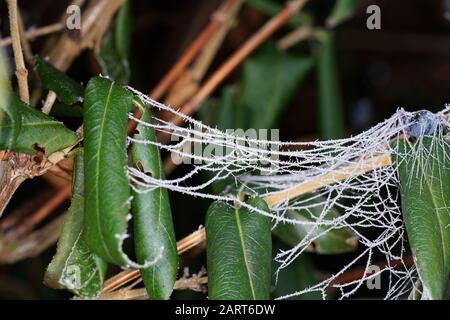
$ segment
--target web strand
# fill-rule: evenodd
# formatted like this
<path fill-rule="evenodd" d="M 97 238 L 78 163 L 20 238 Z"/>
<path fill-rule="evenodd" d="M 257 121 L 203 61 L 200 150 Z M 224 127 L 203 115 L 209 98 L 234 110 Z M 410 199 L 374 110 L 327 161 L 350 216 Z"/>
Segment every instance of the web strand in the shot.
<path fill-rule="evenodd" d="M 150 144 L 191 164 L 192 169 L 180 177 L 162 180 L 156 179 L 132 167 L 128 168 L 131 186 L 138 192 L 144 193 L 159 187 L 190 196 L 239 204 L 255 213 L 270 217 L 275 225 L 282 223 L 304 225 L 309 227 L 308 233 L 296 246 L 278 253 L 274 259 L 281 264 L 277 272 L 281 272 L 323 235 L 333 230 L 345 228 L 351 230 L 358 241 L 359 251 L 354 259 L 346 263 L 335 273 L 325 280 L 311 287 L 291 294 L 283 298 L 319 291 L 325 298 L 329 287 L 337 288 L 341 298 L 348 298 L 369 280 L 380 274 L 386 274 L 389 284 L 385 298 L 400 298 L 412 289 L 417 278 L 414 266 L 409 268 L 403 261 L 405 252 L 405 233 L 399 203 L 397 168 L 390 162 L 390 155 L 394 152 L 390 145 L 391 140 L 406 134 L 417 133 L 423 126 L 416 114 L 400 109 L 391 117 L 358 135 L 341 140 L 301 142 L 284 142 L 240 136 L 212 128 L 165 105 L 153 100 L 129 87 L 145 104 L 182 118 L 186 127 L 176 126 L 155 116 L 150 123 L 129 116 L 141 125 L 151 127 L 157 132 L 171 133 L 173 142 L 168 144 L 129 138 L 130 143 Z M 235 190 L 248 194 L 263 197 L 270 206 L 269 213 L 255 208 L 240 200 Z M 336 279 L 352 267 L 363 262 L 366 270 L 361 278 L 346 284 L 335 284 Z M 449 130 L 448 114 L 450 107 L 446 106 L 444 110 L 432 116 L 440 132 Z M 374 274 L 370 269 L 374 255 L 385 258 L 385 267 Z M 307 212 L 310 219 L 292 219 L 285 214 L 291 210 Z M 218 194 L 211 193 L 211 188 L 216 182 L 225 182 L 230 186 Z M 195 183 L 204 173 L 210 178 L 206 182 Z M 340 212 L 339 216 L 330 216 L 332 208 Z"/>

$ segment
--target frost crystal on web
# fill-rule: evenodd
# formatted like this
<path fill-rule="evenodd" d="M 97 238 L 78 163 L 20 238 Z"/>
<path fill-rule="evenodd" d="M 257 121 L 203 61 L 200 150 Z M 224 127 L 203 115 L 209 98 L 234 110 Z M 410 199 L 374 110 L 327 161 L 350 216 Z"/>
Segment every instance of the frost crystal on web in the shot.
<path fill-rule="evenodd" d="M 154 115 L 152 123 L 145 123 L 129 115 L 140 124 L 154 128 L 155 132 L 170 133 L 181 138 L 180 142 L 168 144 L 129 138 L 130 143 L 153 144 L 166 153 L 190 160 L 193 169 L 181 177 L 162 180 L 156 179 L 132 167 L 128 168 L 131 185 L 138 192 L 145 192 L 160 187 L 192 196 L 240 204 L 255 213 L 270 217 L 275 225 L 281 223 L 305 225 L 309 227 L 306 236 L 296 245 L 288 250 L 279 252 L 275 259 L 280 263 L 279 272 L 301 255 L 320 237 L 330 231 L 345 228 L 350 229 L 358 240 L 359 248 L 354 258 L 343 263 L 341 269 L 315 285 L 281 298 L 286 298 L 316 291 L 326 297 L 328 287 L 337 288 L 341 298 L 349 297 L 369 280 L 381 274 L 387 274 L 389 287 L 385 298 L 398 298 L 410 292 L 417 279 L 416 268 L 405 261 L 405 232 L 399 201 L 399 182 L 396 168 L 391 161 L 392 149 L 389 142 L 403 134 L 414 139 L 426 135 L 436 135 L 440 140 L 450 127 L 447 114 L 450 109 L 449 105 L 437 115 L 425 110 L 413 113 L 400 109 L 390 118 L 368 130 L 353 137 L 331 141 L 283 142 L 236 136 L 205 125 L 145 96 L 129 87 L 146 104 L 182 118 L 186 127 L 177 126 Z M 240 200 L 236 193 L 228 192 L 212 194 L 209 187 L 216 182 L 225 180 L 233 187 L 227 190 L 237 190 L 252 195 L 257 195 L 265 199 L 271 210 L 267 212 L 252 207 Z M 338 281 L 339 277 L 357 264 L 366 266 L 359 279 L 344 283 Z M 195 153 L 185 145 L 200 143 L 204 146 L 224 147 L 227 152 Z M 310 213 L 310 219 L 299 220 L 290 218 L 285 214 L 290 210 L 302 210 Z M 375 257 L 385 259 L 379 272 L 370 273 Z M 194 177 L 206 171 L 211 179 L 201 184 L 194 184 Z M 337 216 L 329 214 L 332 207 L 341 213 Z"/>

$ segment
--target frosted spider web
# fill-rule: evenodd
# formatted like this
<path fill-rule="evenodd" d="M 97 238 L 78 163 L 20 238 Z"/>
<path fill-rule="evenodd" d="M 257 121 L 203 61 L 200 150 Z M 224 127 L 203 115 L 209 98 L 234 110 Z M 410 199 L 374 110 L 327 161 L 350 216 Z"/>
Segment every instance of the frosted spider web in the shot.
<path fill-rule="evenodd" d="M 189 172 L 178 178 L 159 180 L 132 167 L 128 167 L 129 178 L 134 191 L 144 193 L 159 187 L 191 196 L 222 201 L 248 208 L 254 213 L 270 217 L 275 225 L 282 223 L 303 225 L 309 227 L 306 235 L 295 247 L 278 252 L 275 259 L 280 264 L 277 274 L 289 265 L 322 236 L 331 231 L 347 228 L 354 233 L 359 249 L 355 258 L 349 262 L 344 263 L 341 269 L 315 285 L 282 297 L 281 299 L 319 291 L 325 299 L 330 287 L 336 289 L 341 299 L 349 297 L 370 280 L 382 274 L 388 274 L 388 287 L 385 299 L 394 299 L 403 297 L 410 292 L 418 278 L 415 266 L 405 262 L 406 235 L 399 205 L 399 183 L 396 167 L 391 163 L 390 156 L 394 151 L 389 142 L 405 133 L 414 136 L 433 133 L 440 135 L 439 140 L 443 141 L 442 132 L 447 132 L 450 127 L 447 114 L 450 110 L 450 104 L 437 114 L 429 112 L 413 113 L 400 109 L 389 118 L 366 131 L 350 138 L 326 141 L 296 142 L 283 142 L 237 136 L 208 126 L 144 95 L 134 89 L 129 88 L 147 105 L 181 118 L 185 127 L 179 126 L 153 115 L 151 122 L 144 122 L 130 115 L 131 119 L 160 133 L 171 134 L 178 142 L 166 144 L 151 141 L 129 138 L 129 143 L 150 144 L 169 154 L 189 161 L 193 167 Z M 270 208 L 269 212 L 250 206 L 239 198 L 235 190 L 251 195 L 257 195 L 265 199 Z M 365 265 L 364 272 L 359 279 L 346 283 L 338 283 L 338 278 L 358 264 Z M 210 147 L 217 151 L 225 148 L 227 152 L 195 153 L 190 146 L 195 143 Z M 285 216 L 289 210 L 302 210 L 309 213 L 310 219 L 293 219 Z M 220 181 L 225 181 L 231 186 L 222 193 L 212 194 L 210 186 Z M 379 271 L 373 273 L 371 267 L 375 256 L 384 258 L 384 262 Z M 194 178 L 204 172 L 208 173 L 209 180 L 199 184 Z M 341 215 L 329 217 L 331 208 L 337 208 Z"/>

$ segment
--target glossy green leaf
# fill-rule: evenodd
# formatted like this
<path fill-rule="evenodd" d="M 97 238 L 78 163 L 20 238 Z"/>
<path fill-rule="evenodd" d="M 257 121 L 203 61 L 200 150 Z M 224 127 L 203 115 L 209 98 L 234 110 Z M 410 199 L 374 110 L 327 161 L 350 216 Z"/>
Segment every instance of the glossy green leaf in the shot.
<path fill-rule="evenodd" d="M 2 123 L 0 123 L 0 149 L 9 149 L 13 151 L 31 154 L 36 154 L 37 149 L 44 152 L 47 155 L 74 145 L 78 142 L 78 136 L 73 132 L 65 127 L 61 122 L 56 121 L 50 117 L 35 109 L 30 107 L 22 102 L 16 97 L 11 95 L 9 101 L 10 105 L 8 108 L 13 109 L 20 114 L 21 118 L 20 130 L 13 145 L 11 147 L 11 138 L 16 127 L 16 122 L 12 121 L 10 117 L 4 117 Z"/>
<path fill-rule="evenodd" d="M 330 226 L 316 226 L 309 238 L 312 238 L 323 233 L 320 237 L 313 241 L 313 243 L 307 250 L 311 252 L 315 252 L 321 254 L 336 254 L 350 252 L 356 250 L 358 242 L 356 236 L 348 229 L 330 229 Z M 310 225 L 290 224 L 280 222 L 272 232 L 285 243 L 291 246 L 295 246 L 305 238 L 314 226 Z M 299 221 L 311 222 L 316 221 L 313 217 L 319 217 L 323 209 L 323 205 L 319 204 L 320 199 L 313 198 L 304 203 L 309 209 L 300 211 L 290 210 L 285 213 L 285 217 Z M 337 210 L 331 209 L 327 213 L 323 219 L 329 220 L 339 217 Z"/>
<path fill-rule="evenodd" d="M 333 28 L 349 19 L 354 15 L 357 8 L 358 2 L 357 0 L 336 0 L 335 5 L 331 14 L 326 21 L 327 26 Z"/>
<path fill-rule="evenodd" d="M 400 138 L 394 144 L 395 150 L 393 158 L 397 166 L 401 184 L 401 197 L 403 217 L 408 236 L 410 247 L 414 257 L 423 288 L 425 297 L 432 299 L 448 299 L 448 293 L 450 269 L 450 146 L 440 137 L 421 137 L 414 143 Z"/>
<path fill-rule="evenodd" d="M 273 290 L 271 295 L 274 299 L 306 289 L 320 282 L 321 278 L 319 273 L 316 269 L 309 255 L 303 254 L 285 268 L 284 268 L 278 273 L 278 277 L 276 276 L 276 272 L 281 264 L 273 260 Z M 319 300 L 323 298 L 320 292 L 316 291 L 317 292 L 312 292 L 290 298 L 288 300 Z M 275 245 L 274 258 L 279 251 L 288 249 L 287 247 L 280 245 Z"/>
<path fill-rule="evenodd" d="M 130 193 L 126 171 L 127 162 L 126 147 L 128 112 L 130 112 L 133 100 L 133 95 L 105 78 L 95 77 L 89 81 L 85 92 L 84 109 L 84 137 L 85 159 L 85 227 L 86 239 L 90 248 L 101 257 L 109 262 L 124 266 L 130 264 L 122 251 L 122 243 L 126 234 L 127 226 L 127 216 L 129 212 L 129 203 Z"/>
<path fill-rule="evenodd" d="M 134 228 L 135 249 L 138 262 L 142 264 L 146 261 L 152 260 L 160 254 L 160 248 L 164 248 L 163 255 L 156 264 L 146 269 L 141 269 L 141 274 L 150 299 L 168 299 L 171 295 L 176 278 L 178 263 L 177 249 L 168 192 L 165 188 L 157 188 L 157 189 L 143 193 L 133 191 L 132 207 Z M 134 143 L 131 150 L 133 166 L 141 170 L 156 179 L 165 179 L 163 167 L 158 148 L 154 145 Z M 155 141 L 155 134 L 153 128 L 139 124 L 136 129 L 138 133 L 134 137 L 140 140 Z M 151 122 L 151 116 L 146 107 L 141 119 L 146 122 Z"/>
<path fill-rule="evenodd" d="M 58 241 L 57 250 L 56 254 L 49 265 L 45 274 L 44 280 L 46 284 L 54 288 L 65 288 L 82 297 L 95 297 L 100 294 L 105 276 L 107 265 L 105 261 L 101 259 L 92 252 L 87 245 L 83 236 L 84 204 L 84 185 L 83 156 L 81 151 L 76 157 L 74 165 L 71 206 L 65 219 L 62 232 Z"/>
<path fill-rule="evenodd" d="M 269 218 L 243 208 L 234 208 L 224 202 L 214 202 L 208 210 L 206 221 L 207 259 L 208 277 L 208 297 L 214 300 L 221 299 L 268 299 L 270 294 L 272 248 L 271 241 L 271 223 Z M 266 203 L 260 198 L 250 198 L 248 202 L 251 206 L 267 211 L 269 210 Z"/>
<path fill-rule="evenodd" d="M 131 22 L 130 1 L 125 1 L 118 14 L 114 28 L 105 38 L 99 54 L 96 56 L 103 75 L 107 76 L 112 80 L 124 85 L 128 84 L 130 76 L 130 68 L 128 59 L 129 55 L 131 36 Z"/>
<path fill-rule="evenodd" d="M 334 35 L 325 31 L 318 34 L 321 41 L 321 48 L 319 49 L 317 61 L 318 73 L 319 105 L 319 128 L 321 138 L 325 140 L 341 138 L 345 136 L 345 130 L 343 110 L 343 106 L 339 83 L 339 79 L 337 73 L 337 69 L 335 53 Z"/>
<path fill-rule="evenodd" d="M 248 59 L 244 65 L 241 84 L 241 105 L 249 110 L 251 114 L 249 128 L 266 129 L 270 129 L 274 127 L 278 121 L 285 107 L 298 87 L 299 83 L 303 80 L 311 69 L 314 63 L 313 59 L 309 57 L 292 55 L 277 49 L 272 45 L 266 45 Z"/>
<path fill-rule="evenodd" d="M 84 89 L 81 85 L 62 72 L 40 57 L 35 55 L 34 62 L 36 66 L 36 70 L 45 88 L 52 91 L 56 93 L 58 99 L 62 102 L 67 105 L 71 105 L 82 102 L 83 100 Z"/>

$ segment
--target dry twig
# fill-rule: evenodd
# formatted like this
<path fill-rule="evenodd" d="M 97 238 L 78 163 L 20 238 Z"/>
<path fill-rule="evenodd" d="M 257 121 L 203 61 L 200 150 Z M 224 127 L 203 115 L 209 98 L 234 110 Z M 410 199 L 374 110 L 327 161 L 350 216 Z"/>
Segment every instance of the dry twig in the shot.
<path fill-rule="evenodd" d="M 110 292 L 136 279 L 140 276 L 139 270 L 133 269 L 129 269 L 131 270 L 126 270 L 112 277 L 106 281 L 103 288 L 103 292 Z M 192 233 L 186 237 L 177 242 L 177 250 L 180 255 L 185 252 L 201 243 L 205 240 L 205 230 L 203 227 L 198 230 Z"/>
<path fill-rule="evenodd" d="M 25 66 L 22 50 L 21 42 L 20 37 L 19 20 L 18 15 L 17 0 L 8 0 L 9 18 L 13 50 L 14 54 L 14 58 L 16 66 L 16 75 L 18 82 L 19 90 L 19 94 L 22 101 L 29 104 L 29 92 L 27 78 L 28 72 Z"/>
<path fill-rule="evenodd" d="M 281 50 L 286 50 L 298 43 L 304 40 L 311 38 L 314 34 L 314 29 L 308 26 L 300 26 L 277 41 L 277 48 Z"/>
<path fill-rule="evenodd" d="M 129 289 L 121 289 L 116 291 L 103 293 L 98 299 L 101 300 L 138 300 L 149 299 L 148 293 L 145 288 L 140 288 L 131 290 Z M 208 279 L 206 276 L 202 276 L 200 272 L 199 275 L 194 275 L 189 278 L 183 278 L 176 281 L 174 286 L 174 290 L 184 290 L 188 289 L 193 291 L 204 292 L 204 286 L 208 283 Z"/>
<path fill-rule="evenodd" d="M 6 239 L 0 238 L 0 264 L 12 264 L 27 258 L 33 257 L 38 255 L 56 242 L 59 237 L 65 215 L 62 214 L 43 227 L 27 235 L 20 240 L 14 239 L 12 242 Z"/>
<path fill-rule="evenodd" d="M 226 17 L 240 5 L 241 0 L 226 0 L 228 1 L 213 14 L 209 23 L 197 37 L 179 59 L 157 85 L 149 94 L 152 99 L 159 100 L 183 73 L 187 67 L 202 49 L 206 43 L 217 31 L 226 20 Z M 128 134 L 132 134 L 137 126 L 136 122 L 130 120 L 128 124 Z M 140 110 L 136 110 L 133 115 L 139 119 L 142 115 Z"/>
<path fill-rule="evenodd" d="M 259 30 L 249 39 L 227 60 L 213 73 L 197 92 L 188 103 L 183 106 L 180 111 L 181 112 L 186 115 L 190 115 L 197 111 L 202 102 L 213 92 L 221 82 L 258 47 L 276 31 L 281 27 L 305 5 L 308 0 L 292 0 L 284 7 L 285 8 L 272 18 Z M 174 116 L 169 120 L 176 125 L 181 125 L 183 120 L 179 116 Z M 164 135 L 159 137 L 164 139 Z M 167 139 L 167 135 L 165 135 L 165 139 Z"/>
<path fill-rule="evenodd" d="M 56 23 L 54 24 L 53 24 L 38 28 L 32 27 L 27 30 L 23 33 L 25 39 L 28 40 L 33 40 L 38 37 L 44 36 L 50 34 L 61 31 L 66 26 L 62 23 Z M 5 38 L 0 41 L 0 45 L 4 47 L 12 44 L 12 38 L 10 37 L 6 37 L 8 38 Z"/>

